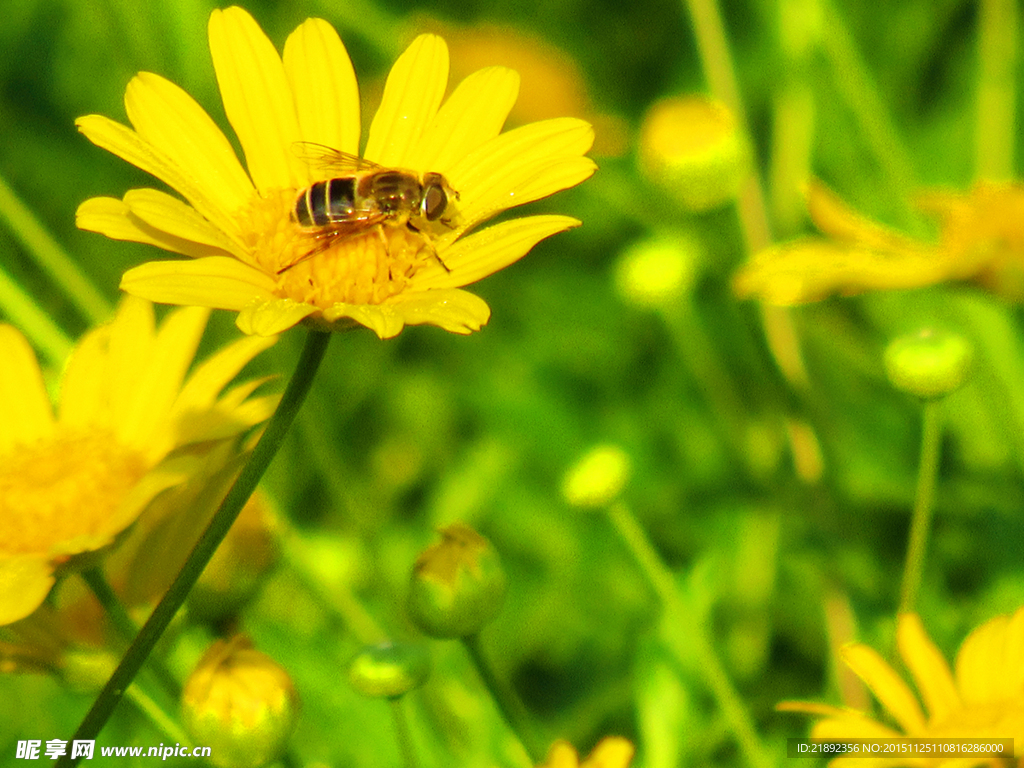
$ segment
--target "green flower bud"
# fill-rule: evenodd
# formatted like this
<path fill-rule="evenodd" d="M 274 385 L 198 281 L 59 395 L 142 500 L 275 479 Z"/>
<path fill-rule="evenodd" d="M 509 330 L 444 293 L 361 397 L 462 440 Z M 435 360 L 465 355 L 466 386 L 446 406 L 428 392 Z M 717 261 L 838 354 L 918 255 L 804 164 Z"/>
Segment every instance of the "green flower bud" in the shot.
<path fill-rule="evenodd" d="M 281 755 L 296 722 L 298 698 L 290 677 L 284 669 L 268 656 L 254 649 L 246 639 L 240 637 L 232 640 L 215 642 L 199 662 L 187 680 L 182 696 L 183 723 L 196 744 L 211 747 L 210 761 L 219 768 L 258 768 L 271 762 Z"/>
<path fill-rule="evenodd" d="M 372 698 L 396 698 L 423 684 L 430 673 L 430 659 L 425 647 L 418 643 L 402 643 L 394 644 L 390 642 L 364 648 L 351 662 L 348 673 L 350 683 L 357 692 Z"/>
<path fill-rule="evenodd" d="M 616 266 L 615 284 L 620 296 L 630 303 L 643 308 L 659 308 L 676 301 L 693 286 L 696 277 L 697 245 L 691 238 L 683 235 L 664 235 L 635 242 L 623 251 Z"/>
<path fill-rule="evenodd" d="M 620 448 L 614 445 L 601 445 L 594 448 L 576 463 L 567 473 L 564 479 L 562 489 L 563 496 L 570 505 L 585 508 L 595 508 L 605 506 L 615 500 L 628 480 L 631 468 L 629 456 Z"/>
<path fill-rule="evenodd" d="M 652 106 L 645 117 L 640 134 L 639 162 L 644 174 L 674 197 L 687 209 L 698 212 L 708 211 L 734 200 L 749 172 L 749 153 L 733 114 L 721 103 L 701 95 L 664 98 Z"/>
<path fill-rule="evenodd" d="M 461 522 L 439 530 L 442 540 L 423 551 L 414 565 L 408 600 L 408 609 L 413 622 L 426 634 L 440 638 L 457 638 L 476 634 L 499 613 L 506 591 L 506 577 L 497 552 L 487 539 Z"/>
<path fill-rule="evenodd" d="M 951 393 L 961 386 L 967 377 L 973 354 L 972 346 L 964 337 L 954 334 L 926 330 L 899 338 L 889 344 L 884 353 L 885 368 L 890 381 L 896 388 L 925 400 L 940 398 Z"/>

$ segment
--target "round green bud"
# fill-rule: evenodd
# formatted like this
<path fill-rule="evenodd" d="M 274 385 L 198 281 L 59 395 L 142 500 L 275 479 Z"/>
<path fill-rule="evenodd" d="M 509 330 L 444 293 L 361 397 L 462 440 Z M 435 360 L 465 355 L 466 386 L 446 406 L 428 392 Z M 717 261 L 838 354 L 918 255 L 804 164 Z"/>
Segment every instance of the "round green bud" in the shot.
<path fill-rule="evenodd" d="M 219 768 L 259 768 L 277 759 L 283 752 L 295 725 L 298 709 L 298 697 L 288 673 L 269 656 L 252 648 L 245 638 L 236 638 L 231 641 L 216 641 L 199 662 L 187 680 L 182 695 L 182 722 L 195 743 L 211 747 L 210 761 Z"/>
<path fill-rule="evenodd" d="M 422 685 L 430 674 L 430 658 L 425 647 L 418 643 L 389 643 L 365 647 L 353 658 L 348 671 L 349 682 L 356 691 L 370 698 L 396 698 Z"/>
<path fill-rule="evenodd" d="M 486 538 L 462 523 L 455 523 L 439 530 L 442 540 L 423 551 L 414 565 L 408 598 L 408 609 L 411 619 L 425 633 L 436 638 L 458 638 L 476 634 L 498 614 L 504 601 L 507 581 L 498 553 Z"/>
<path fill-rule="evenodd" d="M 964 337 L 954 334 L 927 330 L 896 339 L 887 346 L 884 355 L 885 368 L 890 382 L 898 389 L 925 400 L 940 398 L 953 392 L 963 384 L 968 374 L 973 355 L 972 347 Z"/>
<path fill-rule="evenodd" d="M 641 169 L 649 179 L 660 186 L 687 209 L 698 212 L 714 209 L 734 200 L 748 175 L 750 166 L 749 153 L 733 114 L 719 102 L 701 95 L 690 95 L 666 98 L 654 104 L 645 116 L 640 132 L 639 160 Z"/>
<path fill-rule="evenodd" d="M 675 302 L 692 287 L 696 279 L 697 245 L 689 236 L 679 235 L 663 235 L 634 242 L 621 253 L 615 269 L 615 284 L 619 295 L 629 303 L 642 308 L 656 309 Z"/>
<path fill-rule="evenodd" d="M 563 496 L 570 505 L 583 508 L 595 508 L 605 506 L 615 500 L 628 480 L 631 470 L 630 458 L 622 449 L 614 445 L 599 445 L 587 453 L 567 472 L 562 485 Z"/>

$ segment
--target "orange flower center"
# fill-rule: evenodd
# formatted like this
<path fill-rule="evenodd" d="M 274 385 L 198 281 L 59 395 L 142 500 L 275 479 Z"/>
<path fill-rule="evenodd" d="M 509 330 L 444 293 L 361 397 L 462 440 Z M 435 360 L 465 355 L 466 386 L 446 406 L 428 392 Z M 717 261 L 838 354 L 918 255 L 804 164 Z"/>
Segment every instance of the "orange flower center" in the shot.
<path fill-rule="evenodd" d="M 104 535 L 122 500 L 148 469 L 142 454 L 123 448 L 110 433 L 86 433 L 58 434 L 55 438 L 17 447 L 0 460 L 0 552 L 5 555 L 30 554 L 70 555 L 102 546 L 106 541 L 95 542 L 95 537 Z"/>
<path fill-rule="evenodd" d="M 304 229 L 291 219 L 291 212 L 298 192 L 294 190 L 278 190 L 255 200 L 240 214 L 243 219 L 241 230 L 246 233 L 246 243 L 258 267 L 276 278 L 278 296 L 325 309 L 337 303 L 360 304 L 379 304 L 407 289 L 418 271 L 432 263 L 442 268 L 428 236 L 413 231 L 400 223 L 385 222 L 361 231 L 332 232 L 329 227 Z"/>

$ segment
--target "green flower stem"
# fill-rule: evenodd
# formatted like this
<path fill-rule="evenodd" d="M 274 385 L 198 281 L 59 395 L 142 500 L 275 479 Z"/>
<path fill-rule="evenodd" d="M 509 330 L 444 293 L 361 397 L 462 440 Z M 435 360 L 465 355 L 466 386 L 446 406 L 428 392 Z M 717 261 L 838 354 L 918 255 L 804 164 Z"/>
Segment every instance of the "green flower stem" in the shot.
<path fill-rule="evenodd" d="M 102 295 L 27 207 L 0 176 L 0 217 L 37 263 L 56 283 L 72 301 L 81 314 L 94 325 L 107 321 L 112 313 L 112 306 Z"/>
<path fill-rule="evenodd" d="M 1004 181 L 1013 177 L 1017 95 L 1016 80 L 1018 57 L 1019 8 L 1017 0 L 982 0 L 980 10 L 979 58 L 980 68 L 976 109 L 975 156 L 977 178 Z"/>
<path fill-rule="evenodd" d="M 191 741 L 178 723 L 170 716 L 151 698 L 136 683 L 129 685 L 126 694 L 128 698 L 168 740 L 187 746 L 192 746 Z"/>
<path fill-rule="evenodd" d="M 73 343 L 63 331 L 7 273 L 0 269 L 0 312 L 26 335 L 34 347 L 42 353 L 54 368 L 61 369 L 73 349 Z"/>
<path fill-rule="evenodd" d="M 527 709 L 518 695 L 510 685 L 496 675 L 482 648 L 479 635 L 475 634 L 460 638 L 485 685 L 492 695 L 495 703 L 506 722 L 518 737 L 534 764 L 538 764 L 543 760 L 545 748 L 536 734 Z"/>
<path fill-rule="evenodd" d="M 742 460 L 746 459 L 745 428 L 745 418 L 748 410 L 730 373 L 724 364 L 694 306 L 692 297 L 687 296 L 664 307 L 662 313 L 675 343 L 712 411 L 716 422 L 722 426 L 736 455 Z"/>
<path fill-rule="evenodd" d="M 940 454 L 942 430 L 941 415 L 941 400 L 932 400 L 924 402 L 923 413 L 923 426 L 919 468 L 907 555 L 904 568 L 899 609 L 900 614 L 915 609 L 922 574 L 933 513 Z"/>
<path fill-rule="evenodd" d="M 704 74 L 712 93 L 732 112 L 745 135 L 749 135 L 747 118 L 738 86 L 727 40 L 716 0 L 684 0 L 691 18 Z M 757 174 L 752 172 L 740 196 L 738 210 L 748 253 L 756 253 L 769 245 L 772 238 L 767 216 L 763 190 Z"/>
<path fill-rule="evenodd" d="M 308 391 L 326 351 L 330 336 L 328 332 L 310 330 L 295 372 L 253 452 L 177 576 L 141 630 L 74 735 L 74 739 L 93 740 L 109 718 L 124 692 L 183 603 L 191 589 L 256 487 L 280 446 Z M 78 759 L 60 758 L 58 765 L 77 765 Z"/>
<path fill-rule="evenodd" d="M 81 576 L 100 603 L 117 632 L 126 644 L 131 643 L 138 633 L 138 627 L 106 579 L 98 565 L 80 572 Z M 157 658 L 150 658 L 148 665 L 166 693 L 175 701 L 180 697 L 181 687 L 169 669 Z"/>
<path fill-rule="evenodd" d="M 418 762 L 412 740 L 411 733 L 401 697 L 396 697 L 389 700 L 390 707 L 395 727 L 397 739 L 405 768 L 418 768 Z"/>
<path fill-rule="evenodd" d="M 657 552 L 639 522 L 624 503 L 616 501 L 607 510 L 610 521 L 636 560 L 661 601 L 670 627 L 684 627 L 691 633 L 690 642 L 696 652 L 698 665 L 708 687 L 715 698 L 747 762 L 753 768 L 772 768 L 772 761 L 757 735 L 753 722 L 739 695 L 728 676 L 710 640 L 704 622 L 687 621 L 689 612 L 678 592 L 673 574 Z M 682 658 L 682 650 L 676 638 L 669 636 L 673 644 L 670 650 L 676 655 L 679 666 L 688 666 Z"/>

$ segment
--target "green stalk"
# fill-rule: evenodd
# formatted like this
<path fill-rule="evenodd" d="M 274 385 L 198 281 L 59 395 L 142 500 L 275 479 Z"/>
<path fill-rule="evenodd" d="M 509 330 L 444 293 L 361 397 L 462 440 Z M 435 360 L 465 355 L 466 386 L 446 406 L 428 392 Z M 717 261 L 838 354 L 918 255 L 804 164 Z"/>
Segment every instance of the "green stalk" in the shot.
<path fill-rule="evenodd" d="M 616 501 L 607 510 L 609 519 L 637 562 L 662 603 L 668 626 L 683 629 L 692 634 L 690 641 L 697 654 L 698 666 L 739 746 L 741 752 L 751 768 L 772 768 L 773 763 L 758 736 L 751 717 L 729 677 L 714 648 L 703 622 L 694 622 L 678 592 L 672 572 L 660 556 L 636 518 L 624 503 Z M 670 649 L 680 667 L 686 667 L 680 640 L 674 628 L 669 634 Z"/>
<path fill-rule="evenodd" d="M 923 413 L 923 427 L 918 475 L 908 548 L 904 569 L 899 608 L 900 613 L 913 611 L 917 601 L 933 513 L 940 455 L 942 429 L 941 418 L 941 399 L 924 402 Z"/>
<path fill-rule="evenodd" d="M 483 651 L 479 636 L 475 634 L 461 638 L 462 642 L 503 718 L 517 736 L 534 764 L 539 764 L 543 759 L 545 749 L 534 732 L 527 709 L 518 695 L 508 683 L 497 676 Z"/>
<path fill-rule="evenodd" d="M 419 768 L 407 718 L 402 701 L 402 697 L 395 697 L 389 701 L 396 732 L 397 739 L 405 768 Z"/>
<path fill-rule="evenodd" d="M 111 305 L 96 288 L 23 202 L 0 176 L 0 217 L 38 265 L 46 272 L 71 300 L 81 314 L 94 325 L 107 321 L 112 313 Z"/>
<path fill-rule="evenodd" d="M 1017 95 L 1016 80 L 1018 53 L 1019 6 L 1016 0 L 983 0 L 980 4 L 979 59 L 980 67 L 976 111 L 975 150 L 976 176 L 980 179 L 1003 181 L 1013 178 Z"/>
<path fill-rule="evenodd" d="M 330 332 L 310 330 L 295 372 L 256 447 L 174 581 L 141 630 L 73 736 L 77 740 L 93 740 L 107 721 L 124 693 L 180 607 L 252 493 L 278 450 L 308 391 L 328 345 Z M 66 756 L 57 763 L 61 766 L 76 765 L 79 758 L 73 760 Z"/>
<path fill-rule="evenodd" d="M 0 268 L 0 312 L 26 336 L 34 347 L 42 353 L 55 369 L 61 369 L 73 349 L 73 343 L 64 332 L 12 278 Z"/>

